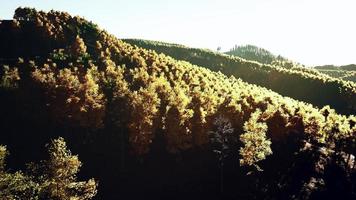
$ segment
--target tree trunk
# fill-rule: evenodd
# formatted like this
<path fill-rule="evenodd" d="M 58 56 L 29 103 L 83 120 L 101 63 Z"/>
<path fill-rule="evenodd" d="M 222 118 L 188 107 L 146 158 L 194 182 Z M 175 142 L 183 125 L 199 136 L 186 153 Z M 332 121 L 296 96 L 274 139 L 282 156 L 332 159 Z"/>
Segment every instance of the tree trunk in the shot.
<path fill-rule="evenodd" d="M 220 166 L 220 191 L 222 195 L 224 192 L 224 170 L 223 172 L 224 168 L 224 163 L 222 162 Z"/>

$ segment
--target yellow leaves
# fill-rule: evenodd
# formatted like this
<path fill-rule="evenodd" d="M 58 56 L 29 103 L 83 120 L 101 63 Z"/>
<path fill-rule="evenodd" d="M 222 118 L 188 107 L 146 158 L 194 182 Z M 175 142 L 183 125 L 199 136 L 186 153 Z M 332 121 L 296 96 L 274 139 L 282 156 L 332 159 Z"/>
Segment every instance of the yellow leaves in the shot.
<path fill-rule="evenodd" d="M 160 100 L 157 95 L 156 92 L 155 88 L 151 86 L 151 88 L 149 85 L 149 87 L 145 89 L 141 88 L 137 93 L 136 91 L 132 93 L 132 98 L 131 96 L 133 106 L 136 108 L 142 109 L 139 111 L 143 111 L 143 117 L 147 118 L 151 118 L 150 117 L 149 115 L 146 116 L 145 114 L 150 114 L 154 115 L 156 114 L 158 110 L 157 108 L 160 102 Z M 152 124 L 150 121 L 149 124 Z"/>
<path fill-rule="evenodd" d="M 74 91 L 79 89 L 80 85 L 77 74 L 74 74 L 77 72 L 70 70 L 72 69 L 65 68 L 64 69 L 59 71 L 59 74 L 58 74 L 56 83 L 57 87 L 62 87 L 71 91 L 74 90 Z"/>
<path fill-rule="evenodd" d="M 102 48 L 102 43 L 101 45 L 100 41 L 96 41 L 96 48 L 97 50 L 101 50 Z"/>
<path fill-rule="evenodd" d="M 102 107 L 104 102 L 104 96 L 101 92 L 100 94 L 99 86 L 91 73 L 88 73 L 85 75 L 84 82 L 81 86 L 81 90 L 85 91 L 84 92 L 84 97 L 88 104 L 92 106 L 94 109 Z"/>
<path fill-rule="evenodd" d="M 50 157 L 49 163 L 49 168 L 50 172 L 55 179 L 62 179 L 68 178 L 74 175 L 78 170 L 81 165 L 80 161 L 79 161 L 77 156 L 72 156 L 70 151 L 68 150 L 65 142 L 63 138 L 58 138 L 60 139 L 53 140 L 51 144 L 49 145 L 48 149 Z"/>
<path fill-rule="evenodd" d="M 273 116 L 276 112 L 278 109 L 278 107 L 272 104 L 268 104 L 266 109 L 261 115 L 261 119 L 264 121 L 266 121 L 272 117 L 273 117 Z"/>
<path fill-rule="evenodd" d="M 158 111 L 158 108 L 160 104 L 160 100 L 157 95 L 156 88 L 152 86 L 154 85 L 150 85 L 146 88 L 141 88 L 137 91 L 127 94 L 130 101 L 130 107 L 131 113 L 128 126 L 129 130 L 129 140 L 133 147 L 135 153 L 140 154 L 147 153 L 149 144 L 152 142 L 154 128 L 153 125 L 153 121 L 157 115 Z"/>
<path fill-rule="evenodd" d="M 85 54 L 87 50 L 87 48 L 82 38 L 77 35 L 74 41 L 74 42 L 71 47 L 71 51 L 74 56 L 78 56 L 77 57 Z"/>
<path fill-rule="evenodd" d="M 247 131 L 253 130 L 257 132 L 266 132 L 267 130 L 267 126 L 265 124 L 259 123 L 258 122 L 260 117 L 262 113 L 258 108 L 254 113 L 251 114 L 250 119 L 246 122 L 245 122 L 244 126 L 244 130 Z"/>
<path fill-rule="evenodd" d="M 6 157 L 8 154 L 8 152 L 6 146 L 0 145 L 0 175 L 3 171 L 4 173 L 5 167 L 5 161 Z"/>
<path fill-rule="evenodd" d="M 111 85 L 113 84 L 114 93 L 114 97 L 122 97 L 128 93 L 129 91 L 129 85 L 124 78 L 124 74 L 125 68 L 121 67 L 108 66 L 105 73 L 104 78 L 103 76 L 104 81 L 107 85 Z"/>
<path fill-rule="evenodd" d="M 51 67 L 47 64 L 44 64 L 42 68 L 38 69 L 39 68 L 35 68 L 35 70 L 31 73 L 33 79 L 38 82 L 47 87 L 55 87 L 56 85 L 56 79 L 53 67 Z"/>
<path fill-rule="evenodd" d="M 46 64 L 41 68 L 37 68 L 32 72 L 32 76 L 35 82 L 38 82 L 42 87 L 48 91 L 48 101 L 54 117 L 58 122 L 62 123 L 71 122 L 75 124 L 79 122 L 80 125 L 86 127 L 98 128 L 102 126 L 102 122 L 105 112 L 105 97 L 100 88 L 98 83 L 100 78 L 100 73 L 97 71 L 97 67 L 93 66 L 85 71 L 80 71 L 75 67 L 58 70 L 55 66 Z"/>
<path fill-rule="evenodd" d="M 272 142 L 266 138 L 267 126 L 265 123 L 258 122 L 261 111 L 257 109 L 251 116 L 249 120 L 244 124 L 244 129 L 245 133 L 240 136 L 240 139 L 244 146 L 239 151 L 241 156 L 240 163 L 242 165 L 256 165 L 257 162 L 266 158 L 266 156 L 271 155 L 272 151 L 270 146 Z"/>
<path fill-rule="evenodd" d="M 247 163 L 257 162 L 265 156 L 270 154 L 270 141 L 266 139 L 267 124 L 263 122 L 271 122 L 276 121 L 271 128 L 274 132 L 271 137 L 283 137 L 290 130 L 295 130 L 307 132 L 310 137 L 314 137 L 321 141 L 326 139 L 323 129 L 324 123 L 320 123 L 323 115 L 318 114 L 318 110 L 309 104 L 302 103 L 289 98 L 285 98 L 269 90 L 253 85 L 248 84 L 239 79 L 232 77 L 228 78 L 220 72 L 215 73 L 203 68 L 192 65 L 188 62 L 178 61 L 160 54 L 124 44 L 117 44 L 119 49 L 124 52 L 126 51 L 126 56 L 132 56 L 130 65 L 135 67 L 129 71 L 133 78 L 139 87 L 146 88 L 151 85 L 155 85 L 158 97 L 166 103 L 161 118 L 158 123 L 165 132 L 165 137 L 168 142 L 168 149 L 174 152 L 190 146 L 191 141 L 199 131 L 195 129 L 203 126 L 204 123 L 208 123 L 206 119 L 219 113 L 227 114 L 233 119 L 232 121 L 237 130 L 245 129 L 246 132 L 242 138 L 248 145 L 244 148 L 246 155 Z M 241 123 L 250 113 L 258 108 L 264 111 L 253 113 L 250 120 L 255 122 L 251 123 L 246 122 L 243 128 Z M 140 57 L 146 59 L 147 66 L 139 63 Z M 303 120 L 303 124 L 295 120 L 300 118 Z M 135 92 L 128 89 L 128 93 Z M 253 155 L 247 156 L 251 151 Z M 154 120 L 152 126 L 156 126 Z"/>
<path fill-rule="evenodd" d="M 136 84 L 134 83 L 140 84 L 147 85 L 150 78 L 149 74 L 148 74 L 146 69 L 144 68 L 133 68 L 135 69 L 130 69 L 130 73 L 132 74 L 133 78 L 133 83 L 131 84 Z"/>
<path fill-rule="evenodd" d="M 96 79 L 94 71 L 97 69 L 93 68 L 85 74 L 83 83 L 81 84 L 78 92 L 79 96 L 82 100 L 80 107 L 81 112 L 79 117 L 79 121 L 85 126 L 102 127 L 102 120 L 105 114 L 105 99 L 104 95 L 100 89 Z"/>
<path fill-rule="evenodd" d="M 193 114 L 192 110 L 188 108 L 188 104 L 189 105 L 191 101 L 191 97 L 189 97 L 186 93 L 184 89 L 177 84 L 177 85 L 172 88 L 172 92 L 170 97 L 171 99 L 169 100 L 171 105 L 177 108 L 178 113 L 179 112 L 181 121 L 177 122 L 180 123 L 182 125 L 185 121 L 191 118 Z"/>

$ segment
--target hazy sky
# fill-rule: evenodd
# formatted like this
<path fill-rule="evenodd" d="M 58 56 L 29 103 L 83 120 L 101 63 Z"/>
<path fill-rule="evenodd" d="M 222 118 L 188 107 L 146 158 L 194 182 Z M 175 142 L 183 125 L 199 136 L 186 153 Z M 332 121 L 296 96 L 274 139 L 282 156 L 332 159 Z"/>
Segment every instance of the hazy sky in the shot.
<path fill-rule="evenodd" d="M 19 6 L 28 6 L 47 11 L 51 9 L 65 11 L 75 15 L 79 15 L 96 23 L 101 27 L 121 38 L 139 38 L 178 43 L 194 47 L 215 49 L 219 46 L 226 51 L 236 44 L 253 44 L 307 65 L 336 64 L 336 65 L 356 63 L 356 0 L 350 0 L 126 0 L 36 0 L 0 0 L 0 18 L 12 18 L 14 10 Z"/>

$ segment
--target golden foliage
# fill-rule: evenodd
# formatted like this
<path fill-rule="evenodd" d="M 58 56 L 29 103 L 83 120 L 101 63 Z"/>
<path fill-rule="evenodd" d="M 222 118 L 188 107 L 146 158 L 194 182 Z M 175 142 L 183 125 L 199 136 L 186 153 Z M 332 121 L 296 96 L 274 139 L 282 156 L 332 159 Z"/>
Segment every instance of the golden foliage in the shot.
<path fill-rule="evenodd" d="M 118 112 L 117 123 L 129 130 L 129 139 L 133 152 L 140 154 L 147 153 L 156 133 L 163 133 L 169 151 L 176 152 L 190 148 L 204 146 L 209 143 L 207 134 L 216 116 L 225 115 L 246 145 L 240 150 L 246 159 L 243 164 L 251 164 L 263 159 L 270 154 L 270 142 L 282 140 L 292 131 L 297 131 L 308 141 L 331 148 L 341 148 L 339 144 L 345 149 L 353 149 L 352 141 L 355 136 L 354 116 L 340 115 L 330 108 L 319 109 L 310 104 L 284 97 L 270 90 L 243 81 L 232 76 L 228 77 L 220 72 L 215 72 L 196 66 L 184 61 L 178 61 L 168 56 L 125 43 L 83 19 L 78 17 L 72 17 L 66 13 L 52 11 L 48 13 L 18 9 L 15 16 L 20 22 L 20 29 L 27 23 L 35 21 L 39 24 L 34 30 L 41 29 L 45 26 L 52 34 L 45 35 L 49 40 L 62 45 L 60 49 L 73 49 L 72 54 L 86 54 L 85 59 L 74 61 L 64 56 L 60 61 L 52 60 L 38 61 L 38 66 L 31 67 L 32 81 L 42 89 L 53 118 L 58 122 L 92 128 L 99 128 L 103 126 L 103 118 L 107 113 Z M 329 78 L 307 70 L 295 69 L 286 69 L 269 65 L 263 65 L 228 56 L 218 55 L 225 63 L 248 65 L 251 70 L 241 71 L 244 77 L 254 77 L 254 72 L 268 73 L 266 79 L 283 76 L 312 81 L 327 83 L 334 88 L 342 88 L 342 98 L 349 98 L 347 103 L 353 103 L 354 84 Z M 53 51 L 63 55 L 68 51 L 61 52 L 57 47 L 53 47 Z M 110 110 L 106 110 L 107 103 L 111 105 Z M 228 73 L 231 68 L 226 68 L 224 72 Z M 340 143 L 341 139 L 349 141 Z"/>
<path fill-rule="evenodd" d="M 242 165 L 255 165 L 258 161 L 263 160 L 269 155 L 272 154 L 271 145 L 271 141 L 266 138 L 267 126 L 265 123 L 259 122 L 259 118 L 261 114 L 261 110 L 256 110 L 251 116 L 251 117 L 248 121 L 244 123 L 244 129 L 245 133 L 240 136 L 240 139 L 244 146 L 240 150 L 240 154 L 242 158 L 239 163 Z"/>

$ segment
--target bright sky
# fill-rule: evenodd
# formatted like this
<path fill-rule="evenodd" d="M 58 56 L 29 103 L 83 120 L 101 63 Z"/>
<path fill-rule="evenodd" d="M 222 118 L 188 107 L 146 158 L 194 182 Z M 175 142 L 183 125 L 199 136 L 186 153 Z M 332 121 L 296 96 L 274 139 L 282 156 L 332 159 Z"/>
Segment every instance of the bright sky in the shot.
<path fill-rule="evenodd" d="M 356 63 L 356 0 L 350 0 L 125 0 L 23 0 L 0 0 L 0 18 L 12 18 L 15 9 L 19 6 L 27 6 L 47 11 L 51 9 L 69 12 L 73 15 L 79 15 L 96 23 L 101 27 L 120 38 L 139 38 L 178 43 L 193 47 L 215 49 L 220 45 L 224 51 L 235 45 L 252 44 L 270 50 L 273 54 L 278 54 L 307 65 L 333 64 L 338 65 Z"/>

